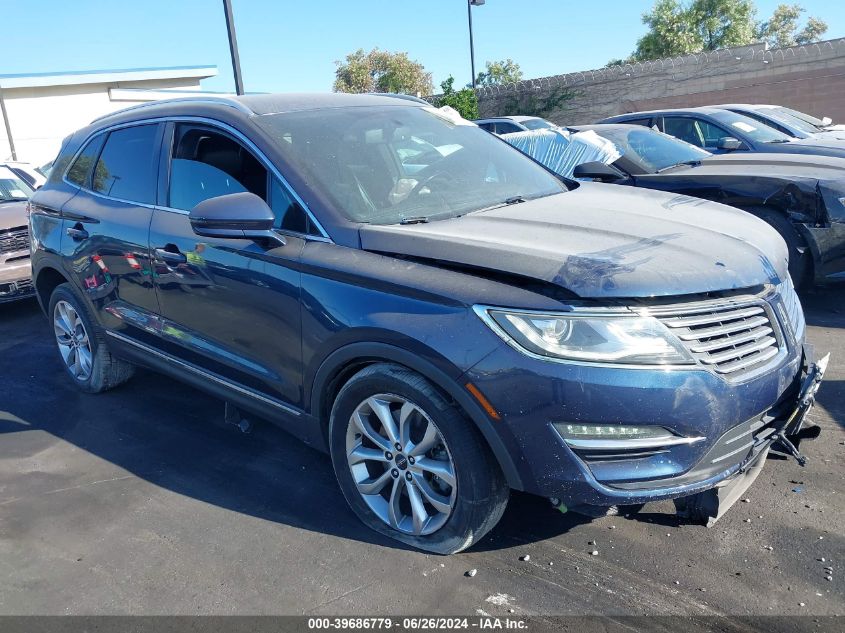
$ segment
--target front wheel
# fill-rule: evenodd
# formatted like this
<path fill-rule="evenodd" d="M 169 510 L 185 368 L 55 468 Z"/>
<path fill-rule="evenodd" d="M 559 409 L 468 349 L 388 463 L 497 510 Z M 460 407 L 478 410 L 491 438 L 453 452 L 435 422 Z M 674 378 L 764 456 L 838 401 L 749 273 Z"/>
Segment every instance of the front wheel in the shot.
<path fill-rule="evenodd" d="M 509 489 L 480 434 L 458 408 L 421 376 L 405 368 L 387 364 L 377 364 L 363 369 L 346 383 L 336 398 L 330 418 L 329 435 L 332 461 L 342 491 L 352 509 L 367 526 L 387 536 L 426 551 L 442 554 L 456 553 L 478 541 L 498 522 L 507 504 Z"/>
<path fill-rule="evenodd" d="M 785 241 L 789 253 L 788 269 L 794 285 L 798 289 L 802 289 L 811 285 L 813 268 L 812 252 L 789 218 L 782 212 L 765 209 L 754 210 L 755 215 L 767 223 L 778 232 Z"/>

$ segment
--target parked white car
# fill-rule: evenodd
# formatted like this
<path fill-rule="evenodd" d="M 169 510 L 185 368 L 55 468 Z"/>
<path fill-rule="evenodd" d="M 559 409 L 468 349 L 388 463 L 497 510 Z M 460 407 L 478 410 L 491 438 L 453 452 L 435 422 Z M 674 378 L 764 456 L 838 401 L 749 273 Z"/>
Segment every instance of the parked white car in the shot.
<path fill-rule="evenodd" d="M 516 115 L 514 116 L 508 116 L 480 119 L 473 121 L 480 127 L 488 131 L 499 135 L 504 134 L 532 130 L 548 128 L 557 128 L 558 126 L 553 123 L 539 117 L 533 116 Z"/>
<path fill-rule="evenodd" d="M 0 166 L 5 166 L 15 174 L 19 178 L 28 184 L 33 190 L 38 188 L 45 184 L 47 179 L 40 169 L 34 166 L 29 163 L 17 161 L 7 161 L 5 162 L 0 162 Z"/>

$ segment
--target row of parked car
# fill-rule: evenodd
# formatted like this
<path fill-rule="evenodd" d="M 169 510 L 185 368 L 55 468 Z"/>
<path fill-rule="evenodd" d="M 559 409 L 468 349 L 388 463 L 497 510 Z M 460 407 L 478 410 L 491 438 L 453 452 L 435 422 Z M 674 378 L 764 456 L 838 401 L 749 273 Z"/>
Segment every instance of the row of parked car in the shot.
<path fill-rule="evenodd" d="M 479 126 L 498 134 L 545 165 L 566 176 L 686 194 L 727 204 L 754 214 L 775 228 L 788 245 L 791 277 L 798 288 L 845 279 L 845 126 L 776 105 L 723 104 L 718 106 L 630 113 L 609 118 L 592 125 L 562 129 L 547 121 L 534 117 L 505 117 L 478 121 Z M 597 160 L 581 161 L 579 144 L 570 137 L 588 131 L 611 143 L 617 151 L 597 155 Z"/>
<path fill-rule="evenodd" d="M 802 458 L 796 446 L 827 362 L 804 345 L 805 319 L 788 271 L 789 252 L 774 229 L 747 213 L 711 200 L 731 200 L 706 183 L 686 190 L 700 197 L 573 179 L 554 172 L 449 109 L 395 96 L 330 94 L 187 98 L 146 104 L 98 119 L 65 139 L 47 182 L 32 195 L 28 207 L 34 285 L 68 378 L 85 393 L 106 391 L 130 379 L 136 365 L 151 367 L 227 401 L 226 420 L 240 422 L 244 413 L 266 418 L 331 456 L 337 480 L 352 510 L 372 530 L 438 554 L 461 551 L 483 537 L 502 516 L 511 488 L 549 497 L 559 509 L 596 514 L 671 498 L 686 517 L 712 524 L 751 483 L 772 449 Z M 601 126 L 593 130 L 555 131 L 580 158 L 581 177 L 640 185 L 676 171 L 711 170 L 709 153 L 643 126 Z M 796 186 L 780 193 L 790 213 L 799 213 L 808 193 Z M 822 215 L 808 229 L 827 228 Z"/>

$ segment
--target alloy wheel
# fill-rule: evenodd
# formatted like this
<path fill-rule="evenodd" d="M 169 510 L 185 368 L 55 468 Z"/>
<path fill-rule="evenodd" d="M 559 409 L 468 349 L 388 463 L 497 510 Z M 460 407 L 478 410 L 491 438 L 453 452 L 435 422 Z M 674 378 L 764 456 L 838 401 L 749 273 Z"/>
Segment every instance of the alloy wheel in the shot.
<path fill-rule="evenodd" d="M 419 536 L 431 534 L 445 525 L 454 510 L 457 494 L 457 488 L 454 462 L 443 437 L 436 425 L 419 406 L 398 395 L 380 394 L 368 398 L 357 406 L 349 420 L 346 438 L 346 452 L 348 464 L 355 484 L 364 501 L 380 520 L 398 531 Z"/>
<path fill-rule="evenodd" d="M 53 318 L 55 335 L 61 357 L 70 372 L 76 379 L 85 382 L 91 375 L 93 364 L 93 356 L 90 339 L 81 318 L 74 307 L 68 301 L 60 300 L 55 305 Z"/>

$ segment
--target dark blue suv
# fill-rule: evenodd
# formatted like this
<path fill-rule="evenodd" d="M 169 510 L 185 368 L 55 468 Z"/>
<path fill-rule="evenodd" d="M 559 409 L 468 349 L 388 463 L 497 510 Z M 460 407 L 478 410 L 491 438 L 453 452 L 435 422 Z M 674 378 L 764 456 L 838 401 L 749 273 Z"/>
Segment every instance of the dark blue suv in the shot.
<path fill-rule="evenodd" d="M 706 494 L 747 484 L 772 445 L 799 431 L 822 370 L 805 348 L 802 309 L 788 277 L 784 242 L 765 222 L 730 208 L 684 196 L 562 180 L 513 148 L 451 112 L 406 99 L 368 95 L 266 95 L 227 99 L 184 99 L 145 105 L 100 119 L 66 139 L 48 181 L 30 200 L 33 278 L 69 377 L 82 391 L 101 392 L 129 379 L 136 364 L 151 367 L 224 399 L 228 417 L 239 422 L 241 410 L 271 420 L 311 445 L 330 452 L 340 486 L 352 509 L 371 528 L 425 550 L 450 554 L 469 546 L 497 524 L 512 488 L 554 498 L 561 509 L 634 504 L 679 497 L 690 515 L 707 516 Z"/>

